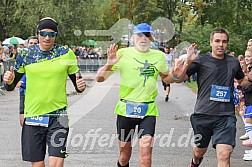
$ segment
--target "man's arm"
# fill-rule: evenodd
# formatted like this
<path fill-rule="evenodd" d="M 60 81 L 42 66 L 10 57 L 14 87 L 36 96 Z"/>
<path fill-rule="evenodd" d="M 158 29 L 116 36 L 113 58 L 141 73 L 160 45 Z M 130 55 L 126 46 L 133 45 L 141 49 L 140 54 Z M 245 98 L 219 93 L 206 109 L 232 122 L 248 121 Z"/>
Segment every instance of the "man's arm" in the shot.
<path fill-rule="evenodd" d="M 252 84 L 252 79 L 250 79 L 246 76 L 245 75 L 242 79 L 238 80 L 237 81 L 240 86 L 244 87 L 249 85 Z"/>
<path fill-rule="evenodd" d="M 106 80 L 109 76 L 113 74 L 113 71 L 110 69 L 112 69 L 112 65 L 106 64 L 100 68 L 97 73 L 96 80 L 98 82 L 102 82 Z"/>
<path fill-rule="evenodd" d="M 165 73 L 167 74 L 160 74 L 160 75 L 162 79 L 165 83 L 175 83 L 173 82 L 180 83 L 182 82 L 189 77 L 187 76 L 186 72 L 189 66 L 192 62 L 193 61 L 187 60 L 181 60 L 177 61 L 173 71 L 169 72 Z"/>
<path fill-rule="evenodd" d="M 252 84 L 252 70 L 251 70 L 246 74 L 248 75 L 246 75 L 241 79 L 238 80 L 237 78 L 237 80 L 238 84 L 243 87 L 248 85 Z"/>
<path fill-rule="evenodd" d="M 75 88 L 76 92 L 81 93 L 85 90 L 86 86 L 85 82 L 80 73 L 79 72 L 75 74 L 72 74 L 68 75 L 72 82 Z"/>

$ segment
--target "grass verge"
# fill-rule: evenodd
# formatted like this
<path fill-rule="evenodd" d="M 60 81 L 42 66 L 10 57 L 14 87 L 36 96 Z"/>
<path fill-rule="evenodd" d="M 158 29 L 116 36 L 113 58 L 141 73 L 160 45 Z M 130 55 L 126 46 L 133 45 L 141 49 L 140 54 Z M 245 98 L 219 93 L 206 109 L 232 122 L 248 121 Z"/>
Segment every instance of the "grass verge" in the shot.
<path fill-rule="evenodd" d="M 192 90 L 192 91 L 196 93 L 198 89 L 197 84 L 196 82 L 191 82 L 189 83 L 190 82 L 184 84 Z"/>

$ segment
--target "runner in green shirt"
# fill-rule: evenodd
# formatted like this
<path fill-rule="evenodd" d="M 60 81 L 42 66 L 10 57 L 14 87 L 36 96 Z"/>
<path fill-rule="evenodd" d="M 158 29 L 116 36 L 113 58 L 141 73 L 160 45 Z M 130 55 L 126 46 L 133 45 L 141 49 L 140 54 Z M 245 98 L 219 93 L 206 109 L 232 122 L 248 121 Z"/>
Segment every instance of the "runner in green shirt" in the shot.
<path fill-rule="evenodd" d="M 21 141 L 22 145 L 22 154 L 23 160 L 31 162 L 33 167 L 45 167 L 45 163 L 44 160 L 46 152 L 46 148 L 48 148 L 49 160 L 49 166 L 59 167 L 63 167 L 64 159 L 67 155 L 66 150 L 66 145 L 69 129 L 68 124 L 67 105 L 66 88 L 67 76 L 69 76 L 74 85 L 77 92 L 82 92 L 85 88 L 85 83 L 78 72 L 77 60 L 73 51 L 67 48 L 58 46 L 55 42 L 58 31 L 58 26 L 55 20 L 49 17 L 40 20 L 37 26 L 39 45 L 34 45 L 25 50 L 17 56 L 15 68 L 11 67 L 10 70 L 5 73 L 4 78 L 5 84 L 7 90 L 13 90 L 18 82 L 25 73 L 26 75 L 26 88 L 25 107 L 24 111 L 25 121 L 22 128 L 22 137 Z"/>
<path fill-rule="evenodd" d="M 115 110 L 115 114 L 117 114 L 117 130 L 119 142 L 119 150 L 120 154 L 117 164 L 118 167 L 128 167 L 132 150 L 131 143 L 137 124 L 138 126 L 139 148 L 139 167 L 151 167 L 151 158 L 153 137 L 155 132 L 156 117 L 158 116 L 158 111 L 156 103 L 157 89 L 157 79 L 159 74 L 165 83 L 182 82 L 182 80 L 178 78 L 183 77 L 188 66 L 188 62 L 178 62 L 173 72 L 169 72 L 163 52 L 156 50 L 150 49 L 150 45 L 153 40 L 153 34 L 152 27 L 144 22 L 134 27 L 133 33 L 134 47 L 124 48 L 117 51 L 118 47 L 115 45 L 111 45 L 107 52 L 108 58 L 107 63 L 101 68 L 99 70 L 96 78 L 97 82 L 103 82 L 116 70 L 120 71 L 120 99 L 117 104 Z M 194 47 L 192 46 L 187 54 L 194 54 Z"/>

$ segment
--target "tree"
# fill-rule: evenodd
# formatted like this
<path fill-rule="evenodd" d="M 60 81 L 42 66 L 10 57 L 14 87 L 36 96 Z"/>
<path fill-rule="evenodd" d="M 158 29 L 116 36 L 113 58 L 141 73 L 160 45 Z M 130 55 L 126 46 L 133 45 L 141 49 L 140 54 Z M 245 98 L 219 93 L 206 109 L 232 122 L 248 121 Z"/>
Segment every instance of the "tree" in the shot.
<path fill-rule="evenodd" d="M 0 12 L 1 10 L 0 17 L 0 39 L 4 39 L 11 36 L 16 35 L 16 36 L 19 35 L 17 31 L 17 25 L 16 25 L 18 22 L 14 16 L 14 12 L 16 9 L 16 1 L 14 0 L 4 0 L 0 1 Z"/>

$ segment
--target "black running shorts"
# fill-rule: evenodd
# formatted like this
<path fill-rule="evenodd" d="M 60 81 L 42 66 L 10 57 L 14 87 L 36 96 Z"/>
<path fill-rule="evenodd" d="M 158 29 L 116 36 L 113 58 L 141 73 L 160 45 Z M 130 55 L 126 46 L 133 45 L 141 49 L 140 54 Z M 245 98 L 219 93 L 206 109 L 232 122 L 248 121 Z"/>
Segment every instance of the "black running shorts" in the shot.
<path fill-rule="evenodd" d="M 165 91 L 167 87 L 170 87 L 170 84 L 168 84 L 162 81 L 162 84 L 164 88 Z"/>
<path fill-rule="evenodd" d="M 49 156 L 59 157 L 64 158 L 67 156 L 66 149 L 67 138 L 69 130 L 68 123 L 68 118 L 67 114 L 64 114 L 60 115 L 50 115 L 48 127 L 36 126 L 26 125 L 24 122 L 24 125 L 22 129 L 22 136 L 21 140 L 22 148 L 22 157 L 24 161 L 34 162 L 43 161 L 45 157 L 46 151 L 46 144 L 48 147 L 48 152 Z M 56 113 L 66 113 L 66 109 L 61 109 L 51 113 L 49 114 Z"/>
<path fill-rule="evenodd" d="M 196 114 L 192 114 L 190 118 L 192 127 L 193 127 L 195 140 L 195 145 L 200 148 L 207 148 L 210 142 L 210 141 L 212 137 L 212 145 L 215 149 L 217 144 L 224 144 L 231 145 L 234 149 L 236 142 L 236 121 L 237 121 L 236 117 L 231 115 L 217 116 L 210 115 Z"/>
<path fill-rule="evenodd" d="M 133 140 L 134 135 L 136 126 L 138 125 L 138 137 L 140 138 L 146 135 L 149 135 L 153 137 L 155 133 L 156 117 L 154 116 L 147 116 L 143 118 L 145 119 L 134 118 L 130 118 L 118 115 L 117 116 L 117 130 L 118 138 L 120 141 L 127 142 Z"/>

